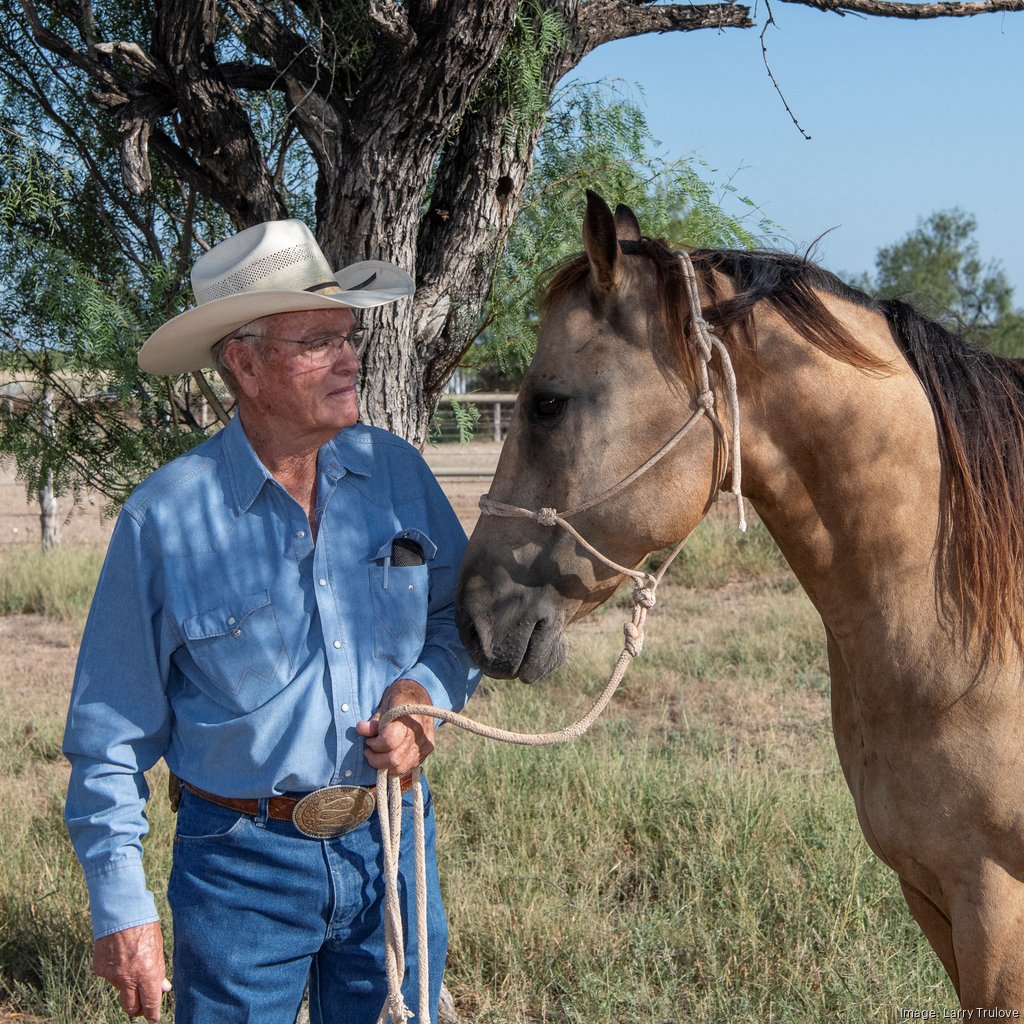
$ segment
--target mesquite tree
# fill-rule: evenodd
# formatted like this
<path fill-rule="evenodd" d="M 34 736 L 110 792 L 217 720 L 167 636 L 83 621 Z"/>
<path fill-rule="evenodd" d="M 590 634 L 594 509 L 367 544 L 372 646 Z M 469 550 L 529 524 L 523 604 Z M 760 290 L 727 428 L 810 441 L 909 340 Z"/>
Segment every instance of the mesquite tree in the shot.
<path fill-rule="evenodd" d="M 7 96 L 20 104 L 19 131 L 30 125 L 65 150 L 94 178 L 92 222 L 109 229 L 123 257 L 151 275 L 166 270 L 148 328 L 186 303 L 188 293 L 177 285 L 197 251 L 230 230 L 286 215 L 309 216 L 328 258 L 338 266 L 362 258 L 390 258 L 415 273 L 416 298 L 373 313 L 362 387 L 363 417 L 421 444 L 443 387 L 476 332 L 499 250 L 520 206 L 547 106 L 558 81 L 592 49 L 611 40 L 648 33 L 752 28 L 750 9 L 735 3 L 656 4 L 648 0 L 66 0 L 0 0 L 0 45 Z M 1022 9 L 1024 0 L 910 4 L 877 0 L 784 0 L 832 11 L 909 18 Z"/>

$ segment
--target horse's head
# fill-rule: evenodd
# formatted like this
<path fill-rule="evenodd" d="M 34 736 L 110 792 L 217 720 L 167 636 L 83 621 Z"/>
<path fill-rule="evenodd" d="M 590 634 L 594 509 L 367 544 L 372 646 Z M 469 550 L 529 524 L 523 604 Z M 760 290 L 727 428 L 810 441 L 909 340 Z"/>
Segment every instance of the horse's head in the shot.
<path fill-rule="evenodd" d="M 700 365 L 680 262 L 662 246 L 643 239 L 633 211 L 620 205 L 614 216 L 601 198 L 591 193 L 583 226 L 584 254 L 564 265 L 548 287 L 535 357 L 525 377 L 489 496 L 496 502 L 536 511 L 545 508 L 571 512 L 567 520 L 594 549 L 621 566 L 637 566 L 651 552 L 683 539 L 704 516 L 726 471 L 725 448 L 710 419 L 698 416 L 682 442 L 621 489 L 615 487 L 656 454 L 700 406 Z M 549 672 L 565 658 L 564 628 L 609 598 L 624 576 L 592 556 L 568 531 L 527 518 L 484 514 L 473 533 L 459 584 L 459 629 L 471 654 L 488 675 L 533 681 Z"/>

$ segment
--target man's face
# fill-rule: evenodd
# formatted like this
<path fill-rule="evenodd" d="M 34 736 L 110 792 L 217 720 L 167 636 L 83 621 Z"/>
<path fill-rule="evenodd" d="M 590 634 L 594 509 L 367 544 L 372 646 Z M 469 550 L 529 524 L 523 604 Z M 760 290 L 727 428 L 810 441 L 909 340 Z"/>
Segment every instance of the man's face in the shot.
<path fill-rule="evenodd" d="M 348 308 L 271 315 L 261 319 L 262 339 L 243 355 L 248 372 L 237 374 L 246 406 L 248 427 L 253 414 L 294 436 L 307 436 L 318 444 L 358 421 L 358 402 L 356 389 L 360 364 L 351 344 L 340 341 L 358 328 L 356 318 Z"/>

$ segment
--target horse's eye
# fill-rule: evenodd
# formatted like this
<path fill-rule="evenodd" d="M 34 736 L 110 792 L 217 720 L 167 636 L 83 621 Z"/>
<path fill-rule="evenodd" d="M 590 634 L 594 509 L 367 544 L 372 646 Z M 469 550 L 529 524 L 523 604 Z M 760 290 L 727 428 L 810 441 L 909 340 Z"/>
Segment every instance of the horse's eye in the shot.
<path fill-rule="evenodd" d="M 530 418 L 536 422 L 550 422 L 561 414 L 568 400 L 562 396 L 547 394 L 539 394 L 532 399 L 530 413 Z"/>

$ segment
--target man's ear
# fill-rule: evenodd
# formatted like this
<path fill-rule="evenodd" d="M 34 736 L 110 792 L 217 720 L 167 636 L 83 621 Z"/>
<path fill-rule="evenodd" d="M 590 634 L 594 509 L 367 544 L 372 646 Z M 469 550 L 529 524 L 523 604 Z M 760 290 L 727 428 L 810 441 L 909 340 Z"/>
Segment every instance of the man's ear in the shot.
<path fill-rule="evenodd" d="M 256 363 L 261 357 L 254 347 L 242 340 L 232 339 L 225 344 L 221 357 L 234 377 L 240 393 L 249 398 L 254 398 L 258 396 L 260 389 Z"/>

